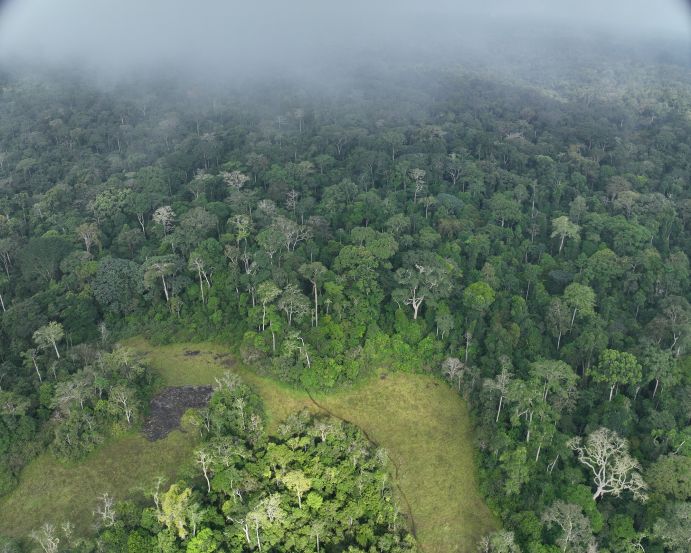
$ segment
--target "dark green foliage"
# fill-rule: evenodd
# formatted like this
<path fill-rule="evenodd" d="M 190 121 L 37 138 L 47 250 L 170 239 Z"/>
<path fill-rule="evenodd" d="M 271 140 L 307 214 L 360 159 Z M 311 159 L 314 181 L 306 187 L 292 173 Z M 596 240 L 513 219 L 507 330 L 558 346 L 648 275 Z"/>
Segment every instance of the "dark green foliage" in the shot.
<path fill-rule="evenodd" d="M 142 286 L 142 276 L 140 268 L 135 262 L 116 258 L 104 258 L 99 264 L 92 286 L 94 297 L 103 310 L 119 315 L 124 315 L 132 311 L 136 305 Z"/>
<path fill-rule="evenodd" d="M 235 345 L 246 363 L 296 386 L 324 391 L 354 382 L 378 369 L 434 372 L 449 379 L 472 405 L 477 423 L 478 460 L 487 497 L 514 537 L 493 535 L 494 542 L 515 540 L 525 551 L 551 551 L 561 541 L 557 523 L 538 528 L 544 512 L 558 501 L 581 509 L 602 549 L 659 548 L 678 539 L 684 511 L 674 505 L 689 498 L 684 474 L 691 449 L 688 423 L 690 308 L 689 302 L 691 93 L 686 72 L 671 65 L 662 70 L 620 60 L 610 65 L 598 59 L 568 74 L 554 68 L 535 75 L 532 85 L 424 70 L 357 78 L 334 98 L 311 95 L 286 85 L 278 91 L 252 90 L 235 98 L 219 90 L 190 99 L 189 90 L 153 84 L 111 93 L 57 78 L 48 88 L 16 77 L 3 77 L 0 110 L 0 295 L 0 388 L 20 398 L 26 409 L 0 413 L 0 491 L 9 490 L 23 464 L 49 442 L 61 456 L 81 456 L 110 434 L 135 425 L 152 384 L 146 373 L 108 357 L 113 338 L 141 332 L 153 340 L 214 339 Z M 626 490 L 593 500 L 593 472 L 573 454 L 571 438 L 589 436 L 602 426 L 616 432 L 626 443 L 648 486 L 649 503 L 640 505 Z M 251 420 L 262 413 L 242 388 L 225 388 L 198 422 L 218 440 L 232 432 L 247 450 L 270 448 Z M 156 521 L 139 534 L 111 528 L 102 535 L 115 548 L 150 548 Z M 62 324 L 61 359 L 49 348 L 37 349 L 33 333 L 52 322 Z M 209 551 L 221 537 L 214 521 L 193 547 Z M 364 530 L 347 543 L 365 550 L 382 536 Z M 308 491 L 305 509 L 324 509 Z M 134 412 L 116 398 L 134 397 Z M 305 118 L 285 117 L 299 106 Z M 176 551 L 175 538 L 160 548 Z M 299 507 L 293 524 L 302 529 Z"/>
<path fill-rule="evenodd" d="M 59 276 L 60 263 L 74 247 L 65 238 L 54 231 L 50 231 L 44 235 L 30 239 L 21 252 L 18 259 L 20 269 L 23 277 L 26 281 L 38 284 L 45 284 Z"/>

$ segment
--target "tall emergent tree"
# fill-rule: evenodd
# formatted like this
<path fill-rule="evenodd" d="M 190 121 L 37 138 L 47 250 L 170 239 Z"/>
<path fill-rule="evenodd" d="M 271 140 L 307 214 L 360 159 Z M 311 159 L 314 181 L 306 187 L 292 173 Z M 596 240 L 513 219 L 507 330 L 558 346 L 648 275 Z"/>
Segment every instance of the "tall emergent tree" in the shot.
<path fill-rule="evenodd" d="M 647 486 L 640 473 L 640 465 L 637 460 L 630 455 L 628 442 L 612 430 L 602 427 L 588 435 L 584 441 L 579 437 L 572 438 L 568 443 L 569 447 L 575 451 L 580 462 L 590 469 L 596 489 L 592 499 L 596 500 L 606 494 L 618 496 L 625 491 L 631 491 L 636 499 L 644 502 L 647 498 L 646 490 Z"/>
<path fill-rule="evenodd" d="M 42 349 L 46 349 L 52 346 L 58 359 L 60 359 L 60 354 L 57 345 L 57 343 L 61 341 L 64 336 L 63 326 L 58 322 L 53 321 L 33 332 L 33 339 L 37 346 Z"/>

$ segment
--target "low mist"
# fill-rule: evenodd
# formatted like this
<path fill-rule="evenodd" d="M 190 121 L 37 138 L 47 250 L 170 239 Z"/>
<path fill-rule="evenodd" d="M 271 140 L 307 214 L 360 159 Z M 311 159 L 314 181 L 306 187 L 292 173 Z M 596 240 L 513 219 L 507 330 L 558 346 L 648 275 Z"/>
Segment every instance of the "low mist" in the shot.
<path fill-rule="evenodd" d="M 680 61 L 688 59 L 690 29 L 688 4 L 677 0 L 552 1 L 542 0 L 523 2 L 492 0 L 487 2 L 442 0 L 389 2 L 302 0 L 291 2 L 273 0 L 246 2 L 214 0 L 187 3 L 180 0 L 159 0 L 107 2 L 103 0 L 16 0 L 5 3 L 0 13 L 0 64 L 6 67 L 78 67 L 100 77 L 120 77 L 134 72 L 167 76 L 213 76 L 226 80 L 283 76 L 327 78 L 355 65 L 370 64 L 461 63 L 474 65 L 510 63 L 547 53 L 555 54 L 603 41 L 604 48 L 658 45 Z"/>

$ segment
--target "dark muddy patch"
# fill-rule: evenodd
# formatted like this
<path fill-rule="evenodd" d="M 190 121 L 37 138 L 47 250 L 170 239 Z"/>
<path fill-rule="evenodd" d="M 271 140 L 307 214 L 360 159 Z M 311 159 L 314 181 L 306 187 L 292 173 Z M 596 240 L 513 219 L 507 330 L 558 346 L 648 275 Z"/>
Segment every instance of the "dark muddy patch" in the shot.
<path fill-rule="evenodd" d="M 200 408 L 206 406 L 212 394 L 212 388 L 208 386 L 182 386 L 180 387 L 170 387 L 163 390 L 151 400 L 149 415 L 142 428 L 142 433 L 148 440 L 153 441 L 164 438 L 172 431 L 179 427 L 182 416 L 189 408 Z"/>
<path fill-rule="evenodd" d="M 201 351 L 199 350 L 188 350 L 184 352 L 184 355 L 188 357 L 192 357 L 197 356 L 201 354 Z"/>
<path fill-rule="evenodd" d="M 216 354 L 213 359 L 218 363 L 219 363 L 226 367 L 231 368 L 235 366 L 235 359 L 229 354 Z"/>

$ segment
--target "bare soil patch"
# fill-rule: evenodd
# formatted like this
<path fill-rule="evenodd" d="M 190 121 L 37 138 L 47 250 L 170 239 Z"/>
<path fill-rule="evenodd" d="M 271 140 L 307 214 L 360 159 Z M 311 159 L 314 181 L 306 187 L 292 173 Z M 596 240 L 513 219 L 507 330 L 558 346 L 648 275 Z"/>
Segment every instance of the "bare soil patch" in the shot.
<path fill-rule="evenodd" d="M 151 401 L 149 414 L 142 428 L 142 433 L 150 442 L 164 438 L 171 432 L 179 427 L 182 416 L 189 408 L 200 408 L 206 406 L 212 394 L 212 386 L 181 386 L 177 387 L 168 387 L 155 396 Z"/>

